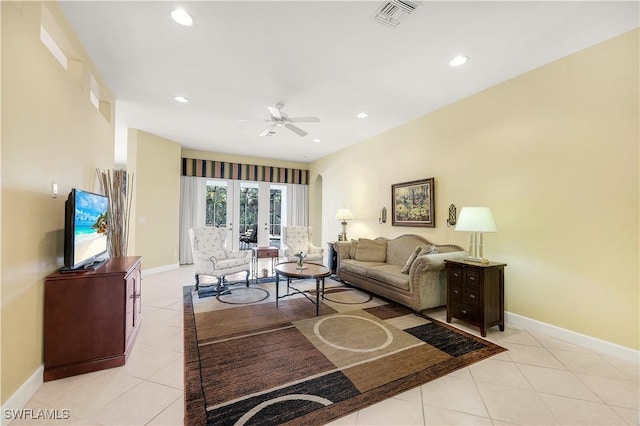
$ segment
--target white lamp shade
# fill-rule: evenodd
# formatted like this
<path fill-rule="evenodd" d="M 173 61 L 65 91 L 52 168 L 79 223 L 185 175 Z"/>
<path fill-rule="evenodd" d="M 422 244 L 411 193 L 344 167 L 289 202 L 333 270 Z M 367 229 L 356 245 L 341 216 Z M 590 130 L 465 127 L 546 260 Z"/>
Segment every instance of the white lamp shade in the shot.
<path fill-rule="evenodd" d="M 353 215 L 351 211 L 343 205 L 338 211 L 335 217 L 335 220 L 344 221 L 351 220 L 353 219 Z"/>
<path fill-rule="evenodd" d="M 488 207 L 463 207 L 461 210 L 460 215 L 457 221 L 455 229 L 457 231 L 486 232 L 497 232 L 497 230 L 491 211 Z"/>

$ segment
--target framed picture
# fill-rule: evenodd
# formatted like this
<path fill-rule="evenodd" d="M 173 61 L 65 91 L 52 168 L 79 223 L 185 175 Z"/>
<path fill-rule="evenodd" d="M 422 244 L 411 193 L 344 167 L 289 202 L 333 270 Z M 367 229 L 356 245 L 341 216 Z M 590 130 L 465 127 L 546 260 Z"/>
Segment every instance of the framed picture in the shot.
<path fill-rule="evenodd" d="M 425 179 L 402 183 L 392 185 L 392 226 L 433 227 L 435 226 L 434 178 Z"/>

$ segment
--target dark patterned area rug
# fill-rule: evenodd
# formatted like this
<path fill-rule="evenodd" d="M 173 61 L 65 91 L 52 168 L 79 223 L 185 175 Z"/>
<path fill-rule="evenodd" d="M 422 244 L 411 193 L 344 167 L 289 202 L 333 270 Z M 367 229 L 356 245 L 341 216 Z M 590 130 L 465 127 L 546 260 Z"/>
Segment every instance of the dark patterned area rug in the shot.
<path fill-rule="evenodd" d="M 410 309 L 369 295 L 351 288 L 340 287 L 327 289 L 327 299 L 321 302 L 320 316 L 315 317 L 315 307 L 307 298 L 293 297 L 281 300 L 277 310 L 273 298 L 259 300 L 257 292 L 254 304 L 225 304 L 210 298 L 206 301 L 199 299 L 192 286 L 184 288 L 185 390 L 185 425 L 322 424 L 408 390 L 505 350 L 497 345 L 434 320 L 414 314 Z"/>

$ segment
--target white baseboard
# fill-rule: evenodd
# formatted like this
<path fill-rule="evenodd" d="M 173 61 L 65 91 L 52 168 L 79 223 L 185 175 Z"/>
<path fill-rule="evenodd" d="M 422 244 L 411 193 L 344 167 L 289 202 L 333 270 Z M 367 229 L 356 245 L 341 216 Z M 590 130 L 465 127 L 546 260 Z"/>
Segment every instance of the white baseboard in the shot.
<path fill-rule="evenodd" d="M 14 392 L 0 408 L 0 425 L 6 425 L 12 420 L 11 418 L 7 419 L 5 415 L 5 410 L 18 410 L 23 408 L 36 392 L 43 383 L 43 378 L 44 366 L 42 363 L 27 380 Z"/>
<path fill-rule="evenodd" d="M 552 337 L 585 347 L 594 351 L 599 352 L 614 357 L 634 362 L 638 362 L 640 358 L 640 351 L 579 333 L 510 312 L 505 312 L 505 322 L 510 323 L 528 330 L 533 331 L 540 332 Z"/>
<path fill-rule="evenodd" d="M 154 274 L 171 270 L 176 269 L 180 267 L 179 263 L 175 263 L 175 264 L 166 265 L 154 268 L 148 269 L 146 269 L 142 268 L 142 276 Z"/>

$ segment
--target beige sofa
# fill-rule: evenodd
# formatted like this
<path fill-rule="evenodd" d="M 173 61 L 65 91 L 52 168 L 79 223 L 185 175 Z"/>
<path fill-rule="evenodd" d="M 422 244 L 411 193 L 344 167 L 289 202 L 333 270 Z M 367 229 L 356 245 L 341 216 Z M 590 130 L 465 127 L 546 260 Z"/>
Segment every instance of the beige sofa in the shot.
<path fill-rule="evenodd" d="M 337 278 L 351 285 L 392 300 L 418 311 L 446 304 L 446 277 L 444 266 L 444 259 L 462 259 L 468 254 L 461 247 L 454 245 L 436 245 L 418 235 L 406 234 L 393 239 L 388 239 L 381 237 L 374 239 L 362 239 L 333 243 L 337 254 Z"/>

